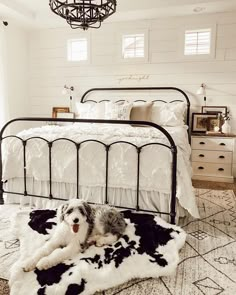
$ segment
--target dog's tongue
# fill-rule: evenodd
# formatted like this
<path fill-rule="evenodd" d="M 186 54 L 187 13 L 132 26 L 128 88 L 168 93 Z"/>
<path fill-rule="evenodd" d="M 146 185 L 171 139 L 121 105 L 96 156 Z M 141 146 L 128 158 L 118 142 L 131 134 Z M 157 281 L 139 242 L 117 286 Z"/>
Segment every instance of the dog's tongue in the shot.
<path fill-rule="evenodd" d="M 74 232 L 77 233 L 79 229 L 79 225 L 78 224 L 74 224 L 72 227 Z"/>

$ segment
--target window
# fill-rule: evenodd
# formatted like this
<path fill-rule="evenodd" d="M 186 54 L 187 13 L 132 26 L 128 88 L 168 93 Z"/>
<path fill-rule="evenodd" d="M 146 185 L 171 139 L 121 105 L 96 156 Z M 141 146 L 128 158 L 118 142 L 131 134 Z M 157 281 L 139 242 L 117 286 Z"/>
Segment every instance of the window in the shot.
<path fill-rule="evenodd" d="M 78 39 L 68 40 L 67 52 L 69 54 L 67 55 L 68 61 L 87 61 L 88 59 L 88 42 L 87 38 L 82 38 Z"/>
<path fill-rule="evenodd" d="M 145 56 L 145 37 L 144 33 L 140 34 L 137 34 L 123 35 L 122 40 L 122 55 L 123 59 L 138 58 L 144 58 Z"/>
<path fill-rule="evenodd" d="M 202 29 L 198 30 L 189 30 L 185 31 L 185 41 L 184 54 L 187 55 L 206 55 L 210 54 L 211 48 L 211 29 Z"/>

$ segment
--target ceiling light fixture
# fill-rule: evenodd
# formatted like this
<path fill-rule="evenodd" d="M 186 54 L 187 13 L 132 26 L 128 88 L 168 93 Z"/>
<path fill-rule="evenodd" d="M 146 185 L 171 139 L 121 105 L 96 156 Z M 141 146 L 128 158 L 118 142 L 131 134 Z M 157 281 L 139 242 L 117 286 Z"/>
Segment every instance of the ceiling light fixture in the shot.
<path fill-rule="evenodd" d="M 116 10 L 117 0 L 49 0 L 49 5 L 52 11 L 56 14 L 60 16 L 65 19 L 72 29 L 81 28 L 86 31 L 89 28 L 100 28 L 102 22 L 107 18 L 113 14 Z"/>

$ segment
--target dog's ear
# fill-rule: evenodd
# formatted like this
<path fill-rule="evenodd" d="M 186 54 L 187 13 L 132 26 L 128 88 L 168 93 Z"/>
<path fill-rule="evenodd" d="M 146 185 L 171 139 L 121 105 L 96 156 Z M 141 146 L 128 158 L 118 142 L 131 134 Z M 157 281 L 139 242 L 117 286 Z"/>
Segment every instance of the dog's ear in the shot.
<path fill-rule="evenodd" d="M 90 223 L 94 222 L 93 221 L 93 210 L 91 206 L 86 202 L 84 202 L 83 205 L 86 217 L 87 217 L 87 221 Z"/>
<path fill-rule="evenodd" d="M 64 220 L 64 216 L 65 212 L 68 207 L 69 204 L 65 203 L 67 204 L 63 204 L 58 207 L 57 211 L 57 215 L 58 223 L 60 223 Z"/>

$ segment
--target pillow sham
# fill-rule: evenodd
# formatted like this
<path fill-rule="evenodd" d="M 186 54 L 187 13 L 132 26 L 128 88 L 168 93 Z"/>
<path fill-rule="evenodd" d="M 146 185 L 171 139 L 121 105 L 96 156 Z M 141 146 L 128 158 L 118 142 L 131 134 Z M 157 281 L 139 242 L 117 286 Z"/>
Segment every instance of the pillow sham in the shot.
<path fill-rule="evenodd" d="M 173 127 L 178 126 L 182 126 L 185 124 L 184 120 L 186 108 L 186 103 L 184 102 L 177 102 L 175 103 L 165 103 L 162 105 L 153 105 L 152 109 L 151 120 L 152 122 L 162 126 L 169 126 Z"/>
<path fill-rule="evenodd" d="M 103 103 L 84 103 L 78 102 L 76 103 L 76 107 L 77 113 L 76 118 L 83 119 L 104 119 L 105 115 L 105 104 Z"/>
<path fill-rule="evenodd" d="M 152 110 L 153 102 L 149 102 L 145 103 L 135 103 L 132 108 L 131 111 L 130 116 L 130 120 L 139 121 L 151 121 Z"/>

